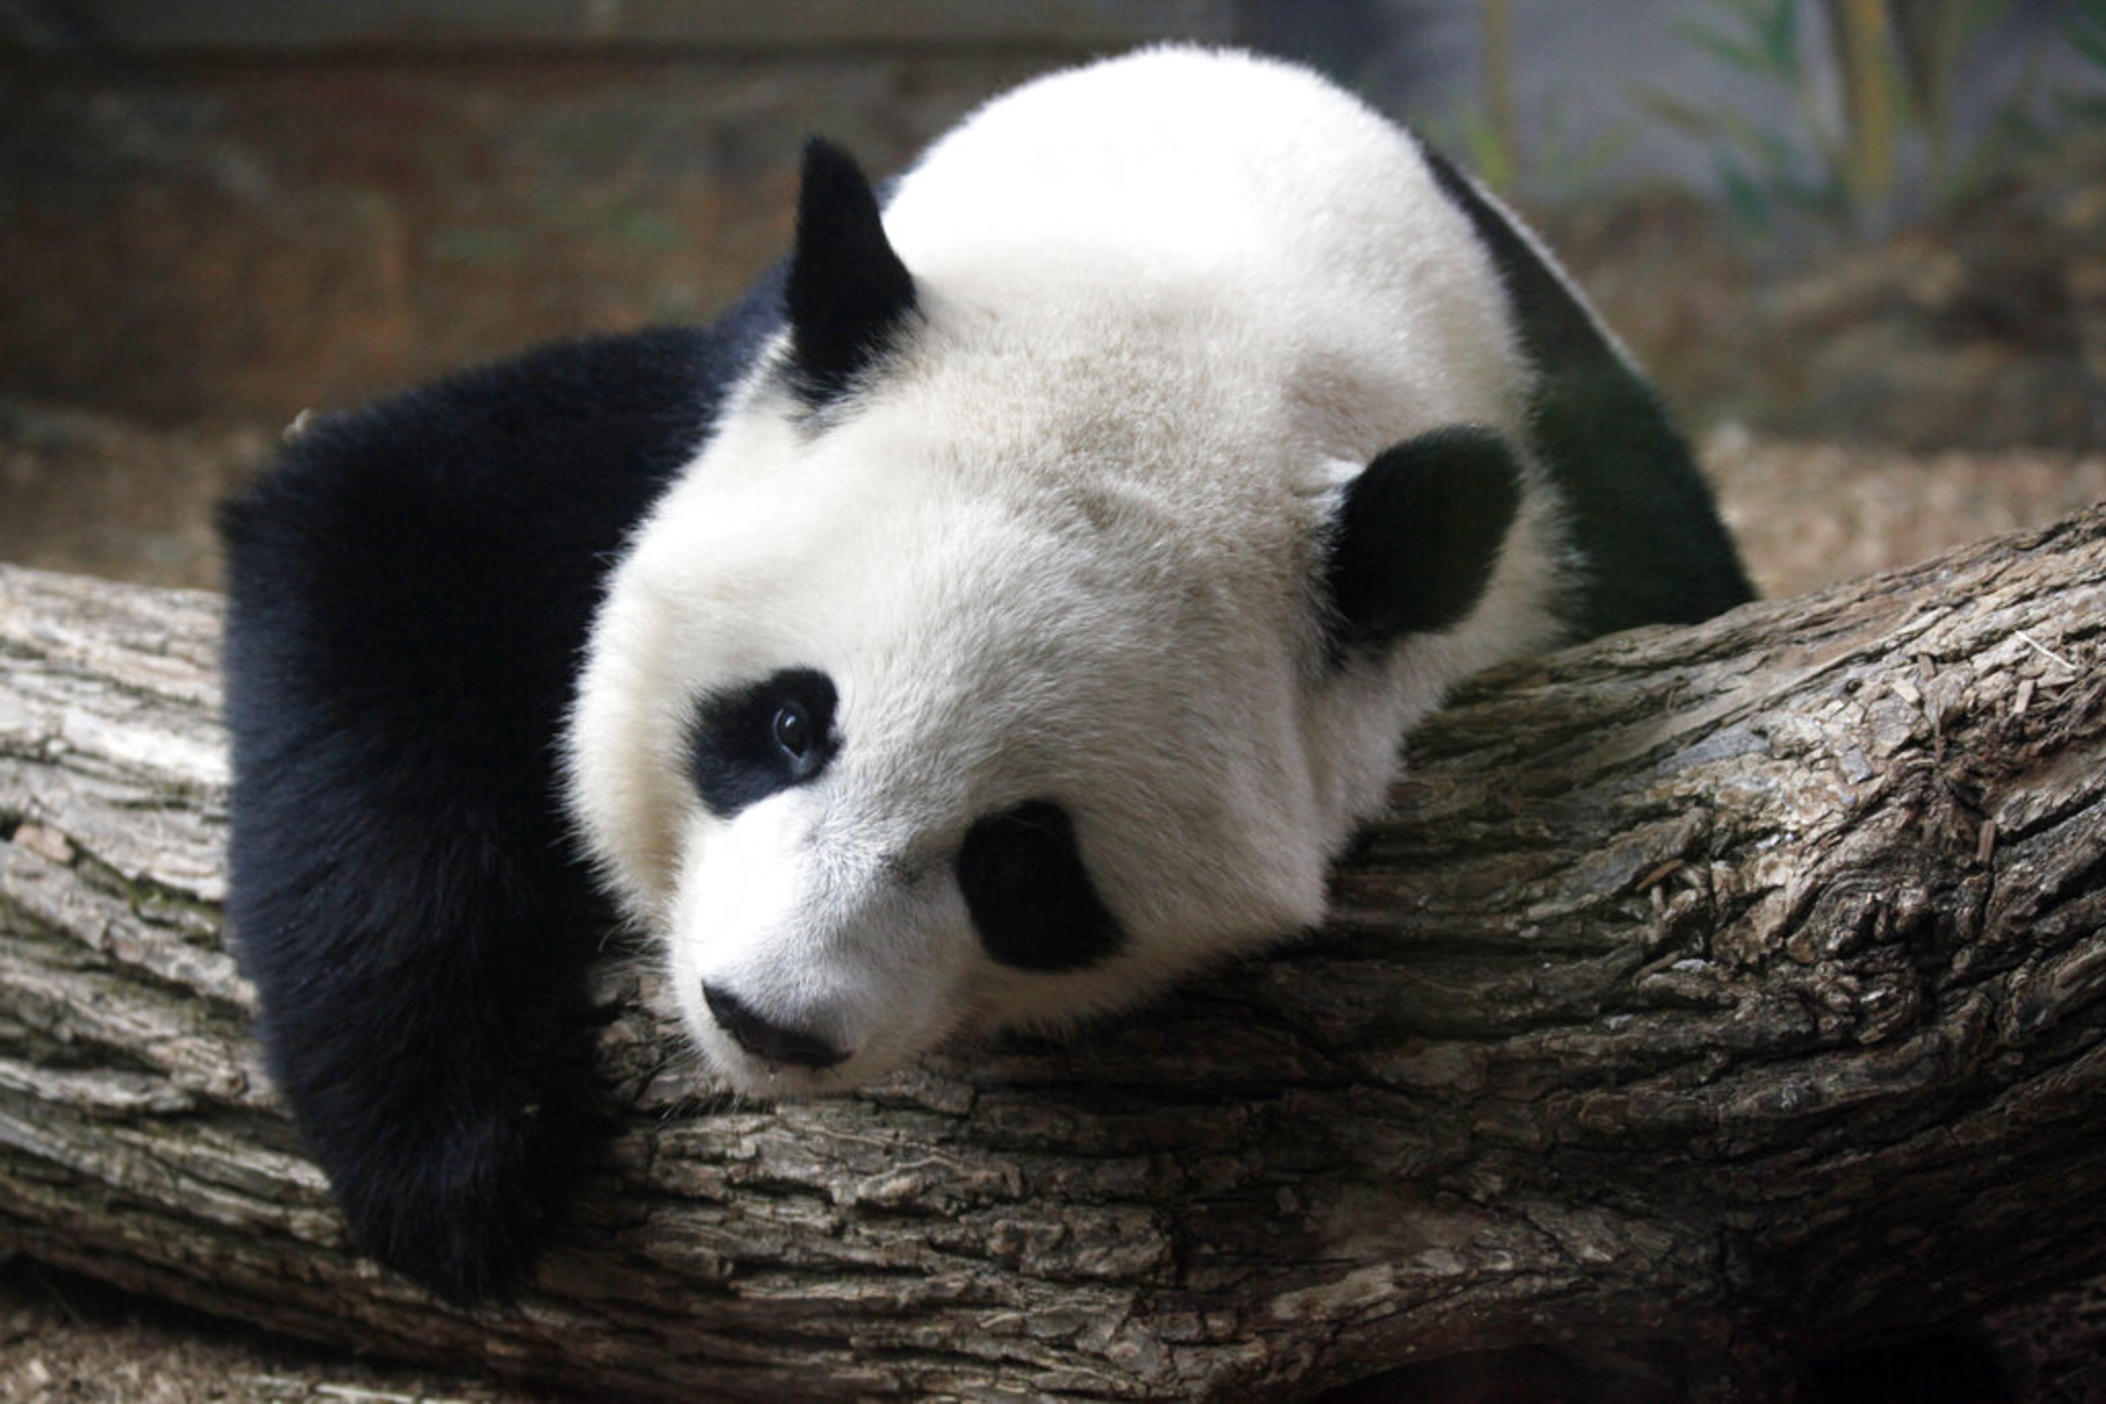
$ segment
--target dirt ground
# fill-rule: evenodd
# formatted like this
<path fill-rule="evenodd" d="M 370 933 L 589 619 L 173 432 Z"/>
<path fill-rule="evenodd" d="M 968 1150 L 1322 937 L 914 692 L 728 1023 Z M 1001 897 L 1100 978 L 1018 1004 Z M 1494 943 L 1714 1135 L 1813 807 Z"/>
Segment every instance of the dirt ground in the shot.
<path fill-rule="evenodd" d="M 204 1404 L 208 1401 L 337 1404 L 443 1404 L 447 1401 L 516 1404 L 561 1398 L 395 1364 L 348 1359 L 140 1298 L 18 1258 L 0 1266 L 0 1401 L 79 1401 L 83 1404 Z"/>

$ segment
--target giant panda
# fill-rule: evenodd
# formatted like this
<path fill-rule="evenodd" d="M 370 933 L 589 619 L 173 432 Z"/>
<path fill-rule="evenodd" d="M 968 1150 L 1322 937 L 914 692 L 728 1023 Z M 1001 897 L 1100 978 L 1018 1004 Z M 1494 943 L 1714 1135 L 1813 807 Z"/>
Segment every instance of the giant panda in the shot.
<path fill-rule="evenodd" d="M 946 1041 L 1016 1026 L 1050 1029 L 1133 1004 L 1181 974 L 1318 922 L 1329 862 L 1385 797 L 1403 735 L 1462 676 L 1516 654 L 1643 623 L 1698 621 L 1749 598 L 1747 581 L 1690 457 L 1639 371 L 1528 232 L 1478 185 L 1409 134 L 1305 69 L 1250 55 L 1170 46 L 1052 74 L 991 101 L 938 141 L 880 197 L 844 149 L 809 143 L 788 258 L 714 325 L 557 346 L 312 424 L 222 516 L 228 568 L 227 703 L 234 754 L 230 911 L 272 1072 L 366 1252 L 458 1301 L 510 1292 L 580 1161 L 589 963 L 612 918 L 648 937 L 713 1078 L 761 1097 L 834 1093 L 879 1079 Z"/>

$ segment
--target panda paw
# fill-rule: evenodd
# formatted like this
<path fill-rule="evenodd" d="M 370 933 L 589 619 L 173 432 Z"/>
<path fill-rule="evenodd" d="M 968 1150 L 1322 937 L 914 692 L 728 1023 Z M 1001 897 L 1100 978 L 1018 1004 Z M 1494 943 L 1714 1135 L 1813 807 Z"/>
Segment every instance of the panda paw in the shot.
<path fill-rule="evenodd" d="M 335 1173 L 338 1199 L 358 1247 L 377 1261 L 456 1305 L 509 1304 L 532 1270 L 556 1206 L 564 1196 L 576 1159 L 561 1148 L 578 1139 L 557 1134 L 535 1107 L 486 1115 L 411 1147 L 397 1144 L 373 1156 L 365 1173 Z"/>

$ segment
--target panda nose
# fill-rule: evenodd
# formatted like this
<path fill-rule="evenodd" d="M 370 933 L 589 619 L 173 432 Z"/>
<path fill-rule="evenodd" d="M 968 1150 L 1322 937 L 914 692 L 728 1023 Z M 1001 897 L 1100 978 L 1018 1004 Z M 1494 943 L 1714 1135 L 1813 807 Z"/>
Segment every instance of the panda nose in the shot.
<path fill-rule="evenodd" d="M 819 1071 L 845 1061 L 849 1055 L 821 1037 L 772 1023 L 731 992 L 703 984 L 704 999 L 715 1020 L 742 1049 L 772 1065 L 790 1065 Z"/>

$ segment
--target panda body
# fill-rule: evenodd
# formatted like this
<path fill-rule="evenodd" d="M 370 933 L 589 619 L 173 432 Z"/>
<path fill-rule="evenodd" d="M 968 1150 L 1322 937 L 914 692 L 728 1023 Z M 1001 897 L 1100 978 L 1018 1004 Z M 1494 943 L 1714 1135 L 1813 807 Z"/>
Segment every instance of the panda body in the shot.
<path fill-rule="evenodd" d="M 457 1297 L 499 1291 L 522 1270 L 566 1175 L 577 1084 L 589 913 L 601 889 L 662 953 L 687 1025 L 722 1083 L 765 1096 L 862 1085 L 961 1033 L 1063 1023 L 1138 1000 L 1181 973 L 1318 921 L 1327 864 L 1387 791 L 1401 734 L 1464 675 L 1513 654 L 1630 623 L 1698 619 L 1747 597 L 1745 580 L 1686 453 L 1628 360 L 1512 218 L 1407 134 L 1304 70 L 1242 55 L 1162 48 L 1041 79 L 992 102 L 934 145 L 880 204 L 844 152 L 811 146 L 789 260 L 716 326 L 548 351 L 325 424 L 228 513 L 230 711 L 236 747 L 233 910 L 275 1071 L 368 1251 Z"/>

